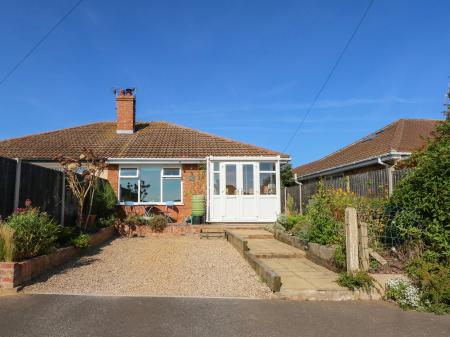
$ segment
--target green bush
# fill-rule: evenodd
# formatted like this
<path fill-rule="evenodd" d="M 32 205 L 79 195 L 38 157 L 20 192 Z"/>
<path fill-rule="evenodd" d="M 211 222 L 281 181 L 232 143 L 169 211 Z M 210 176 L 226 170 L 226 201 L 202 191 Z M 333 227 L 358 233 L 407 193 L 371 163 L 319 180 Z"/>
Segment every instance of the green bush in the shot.
<path fill-rule="evenodd" d="M 113 214 L 106 218 L 99 218 L 98 223 L 97 221 L 97 226 L 101 228 L 104 228 L 112 226 L 116 223 L 117 219 L 115 215 Z"/>
<path fill-rule="evenodd" d="M 429 141 L 425 148 L 413 154 L 411 158 L 406 164 L 411 167 L 415 167 L 396 187 L 390 200 L 389 207 L 394 213 L 392 220 L 392 225 L 399 229 L 401 235 L 405 241 L 416 241 L 423 247 L 424 252 L 430 251 L 434 253 L 442 263 L 447 263 L 450 259 L 450 214 L 449 210 L 450 200 L 450 118 L 438 125 L 435 138 Z"/>
<path fill-rule="evenodd" d="M 107 182 L 99 182 L 96 186 L 94 194 L 92 209 L 91 213 L 96 214 L 98 218 L 108 218 L 114 214 L 117 202 L 117 198 L 115 193 L 111 185 Z"/>
<path fill-rule="evenodd" d="M 68 227 L 64 227 L 62 225 L 58 234 L 57 243 L 59 247 L 64 247 L 70 245 L 73 239 L 77 236 L 79 232 L 79 228 L 72 226 Z"/>
<path fill-rule="evenodd" d="M 305 223 L 305 218 L 303 215 L 297 214 L 292 214 L 288 215 L 280 215 L 277 220 L 277 223 L 283 227 L 286 231 L 291 231 L 294 227 L 302 225 Z"/>
<path fill-rule="evenodd" d="M 332 259 L 332 261 L 334 265 L 340 271 L 344 271 L 346 268 L 346 255 L 345 246 L 343 243 L 342 245 L 338 245 L 337 249 L 336 249 Z"/>
<path fill-rule="evenodd" d="M 89 246 L 90 236 L 87 234 L 80 234 L 80 235 L 73 239 L 72 242 L 73 246 L 74 246 L 77 248 L 84 249 L 88 247 Z"/>
<path fill-rule="evenodd" d="M 49 217 L 46 213 L 42 212 L 35 208 L 29 208 L 24 211 L 12 214 L 7 220 L 5 224 L 14 230 L 14 238 L 16 249 L 16 254 L 15 259 L 20 260 L 34 257 L 39 255 L 43 255 L 48 253 L 55 249 L 59 231 L 61 226 L 60 226 Z"/>
<path fill-rule="evenodd" d="M 408 281 L 404 280 L 400 278 L 396 278 L 388 281 L 386 285 L 386 290 L 385 297 L 394 301 L 399 304 L 401 308 L 406 309 L 416 309 L 420 308 L 420 293 L 418 288 L 413 285 Z"/>
<path fill-rule="evenodd" d="M 168 222 L 166 217 L 162 215 L 155 215 L 149 220 L 148 224 L 152 231 L 157 232 L 162 232 L 167 226 Z"/>
<path fill-rule="evenodd" d="M 3 261 L 10 262 L 14 260 L 15 250 L 14 233 L 13 229 L 8 226 L 5 225 L 0 223 L 0 261 Z"/>
<path fill-rule="evenodd" d="M 408 264 L 406 269 L 410 278 L 413 282 L 420 290 L 422 295 L 421 300 L 425 308 L 425 309 L 438 313 L 450 313 L 450 267 L 448 263 L 445 265 L 436 261 L 430 261 L 425 258 L 416 258 Z"/>
<path fill-rule="evenodd" d="M 338 284 L 351 290 L 359 289 L 363 289 L 369 291 L 374 285 L 374 280 L 367 272 L 363 271 L 359 271 L 354 274 L 350 272 L 344 272 L 339 275 L 338 280 Z"/>

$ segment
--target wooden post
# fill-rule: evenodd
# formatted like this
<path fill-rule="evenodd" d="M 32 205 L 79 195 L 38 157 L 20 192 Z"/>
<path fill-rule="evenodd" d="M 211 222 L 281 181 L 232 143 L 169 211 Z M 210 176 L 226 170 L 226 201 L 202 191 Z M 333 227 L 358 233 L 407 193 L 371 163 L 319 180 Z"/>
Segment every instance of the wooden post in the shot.
<path fill-rule="evenodd" d="M 14 212 L 19 206 L 19 196 L 20 192 L 21 172 L 21 168 L 22 160 L 18 158 L 16 158 L 17 163 L 16 164 L 16 170 L 15 183 L 14 202 Z"/>
<path fill-rule="evenodd" d="M 299 192 L 299 213 L 302 214 L 303 214 L 302 197 L 302 183 L 300 183 L 298 184 Z"/>
<path fill-rule="evenodd" d="M 66 190 L 65 181 L 65 174 L 66 173 L 62 172 L 62 182 L 61 201 L 61 214 L 60 223 L 63 227 L 64 226 L 65 216 L 65 194 Z"/>
<path fill-rule="evenodd" d="M 345 215 L 346 249 L 346 259 L 347 271 L 353 273 L 359 271 L 358 248 L 358 232 L 357 217 L 357 213 L 355 208 L 347 207 L 345 211 Z"/>
<path fill-rule="evenodd" d="M 288 214 L 287 199 L 287 187 L 284 187 L 284 210 L 283 210 L 285 214 Z"/>
<path fill-rule="evenodd" d="M 394 168 L 393 166 L 389 166 L 391 167 L 387 168 L 388 182 L 388 190 L 389 196 L 391 196 L 393 192 L 394 187 L 393 182 L 393 174 Z"/>
<path fill-rule="evenodd" d="M 369 257 L 368 238 L 368 232 L 367 227 L 368 227 L 367 223 L 363 222 L 359 222 L 359 247 L 360 265 L 362 270 L 367 271 L 369 268 Z"/>

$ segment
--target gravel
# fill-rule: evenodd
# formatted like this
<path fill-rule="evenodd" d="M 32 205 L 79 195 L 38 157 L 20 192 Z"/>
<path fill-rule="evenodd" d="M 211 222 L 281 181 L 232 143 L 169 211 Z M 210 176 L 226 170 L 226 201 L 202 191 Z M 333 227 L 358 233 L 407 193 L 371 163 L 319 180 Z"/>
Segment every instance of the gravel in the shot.
<path fill-rule="evenodd" d="M 86 255 L 63 266 L 51 274 L 45 275 L 32 284 L 23 289 L 23 293 L 41 293 L 144 296 L 190 296 L 268 298 L 271 294 L 270 289 L 260 281 L 254 271 L 232 246 L 222 239 L 200 239 L 193 237 L 151 237 L 149 238 L 124 238 L 114 240 L 96 250 L 88 251 Z"/>

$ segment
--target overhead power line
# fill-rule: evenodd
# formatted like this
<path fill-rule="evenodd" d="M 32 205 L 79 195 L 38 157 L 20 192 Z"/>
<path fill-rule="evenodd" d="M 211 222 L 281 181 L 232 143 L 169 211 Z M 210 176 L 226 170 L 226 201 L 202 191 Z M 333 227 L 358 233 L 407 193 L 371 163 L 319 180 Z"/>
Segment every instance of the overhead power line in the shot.
<path fill-rule="evenodd" d="M 39 47 L 58 27 L 60 25 L 68 18 L 71 14 L 84 0 L 80 0 L 67 12 L 66 12 L 64 16 L 58 21 L 52 27 L 30 50 L 15 64 L 2 78 L 0 81 L 0 86 L 27 60 Z"/>
<path fill-rule="evenodd" d="M 350 45 L 360 28 L 371 8 L 375 0 L 371 0 L 357 24 L 350 37 L 347 41 L 344 47 L 340 53 L 336 61 L 328 74 L 314 98 L 311 104 L 308 108 L 303 117 L 300 121 L 297 127 L 292 135 L 288 141 L 283 151 L 284 152 L 287 150 L 297 135 L 304 123 L 306 119 L 314 107 L 328 83 L 334 74 L 334 73 L 341 61 L 346 51 Z"/>

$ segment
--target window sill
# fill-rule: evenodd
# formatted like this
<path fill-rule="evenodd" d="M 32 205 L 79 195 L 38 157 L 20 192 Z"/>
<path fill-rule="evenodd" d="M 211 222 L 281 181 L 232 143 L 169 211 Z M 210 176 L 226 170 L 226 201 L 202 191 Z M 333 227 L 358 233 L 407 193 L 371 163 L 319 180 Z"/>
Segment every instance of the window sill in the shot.
<path fill-rule="evenodd" d="M 120 202 L 115 205 L 134 207 L 135 206 L 167 206 L 167 204 L 165 203 L 140 203 L 136 202 L 132 204 L 127 204 L 123 202 Z M 177 202 L 172 205 L 174 206 L 184 206 L 184 203 L 178 202 Z"/>

